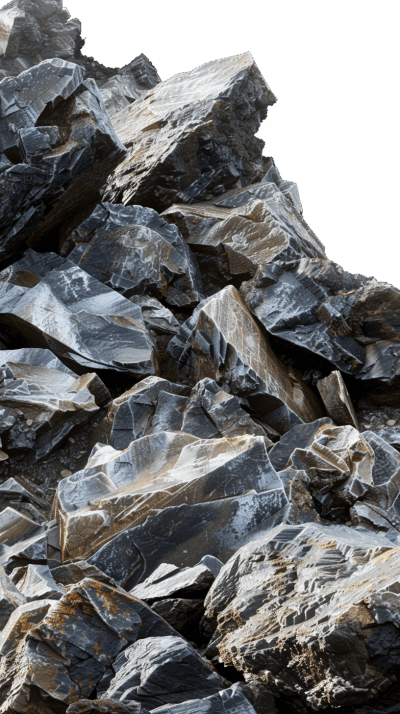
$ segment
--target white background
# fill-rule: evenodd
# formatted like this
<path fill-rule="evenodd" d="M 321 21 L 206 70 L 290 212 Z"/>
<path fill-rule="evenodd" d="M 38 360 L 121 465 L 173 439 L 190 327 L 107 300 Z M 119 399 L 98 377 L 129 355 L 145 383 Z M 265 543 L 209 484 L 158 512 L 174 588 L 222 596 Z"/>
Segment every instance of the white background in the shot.
<path fill-rule="evenodd" d="M 328 256 L 350 271 L 371 275 L 400 287 L 400 241 L 399 42 L 400 1 L 393 0 L 64 0 L 72 15 L 81 18 L 86 45 L 83 51 L 108 66 L 122 66 L 142 52 L 148 56 L 163 79 L 217 58 L 250 51 L 279 101 L 270 109 L 259 135 L 265 140 L 265 155 L 272 155 L 283 177 L 298 182 L 306 219 L 326 247 Z"/>

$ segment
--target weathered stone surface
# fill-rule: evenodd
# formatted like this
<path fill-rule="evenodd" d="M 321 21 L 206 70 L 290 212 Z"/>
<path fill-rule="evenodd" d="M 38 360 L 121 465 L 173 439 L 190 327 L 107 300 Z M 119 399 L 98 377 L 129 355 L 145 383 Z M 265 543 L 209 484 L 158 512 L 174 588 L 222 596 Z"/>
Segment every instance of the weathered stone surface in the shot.
<path fill-rule="evenodd" d="M 28 490 L 13 478 L 8 478 L 0 487 L 0 512 L 9 506 L 26 516 L 37 523 L 42 524 L 47 520 L 46 515 L 46 504 L 43 500 L 38 498 L 35 494 Z"/>
<path fill-rule="evenodd" d="M 160 622 L 164 631 L 157 634 L 158 638 L 174 636 L 174 631 L 154 613 L 142 603 L 123 591 L 90 579 L 86 579 L 77 585 L 71 587 L 59 601 L 40 601 L 21 607 L 35 609 L 42 617 L 36 626 L 20 618 L 20 627 L 14 626 L 14 645 L 11 650 L 8 644 L 7 656 L 2 659 L 0 666 L 0 709 L 2 713 L 18 710 L 31 700 L 34 692 L 37 710 L 42 714 L 57 705 L 66 705 L 90 696 L 109 665 L 113 662 L 121 650 L 141 636 L 147 637 Z"/>
<path fill-rule="evenodd" d="M 274 165 L 261 182 L 242 188 L 235 189 L 205 202 L 188 206 L 174 205 L 163 213 L 164 218 L 178 226 L 186 242 L 197 255 L 203 276 L 207 294 L 211 295 L 229 283 L 239 287 L 242 282 L 254 276 L 260 265 L 270 265 L 276 262 L 289 263 L 304 256 L 312 258 L 326 258 L 323 246 L 304 220 L 299 210 L 299 201 L 294 202 L 289 194 L 285 194 L 270 174 L 278 172 Z M 290 184 L 280 179 L 280 185 Z"/>
<path fill-rule="evenodd" d="M 296 448 L 303 449 L 307 449 L 313 442 L 314 438 L 321 426 L 328 425 L 333 425 L 330 418 L 325 417 L 308 424 L 298 424 L 285 434 L 280 439 L 269 452 L 269 457 L 272 464 L 276 471 L 282 471 L 288 466 L 291 455 Z"/>
<path fill-rule="evenodd" d="M 262 436 L 267 439 L 266 430 L 261 422 L 254 421 L 243 409 L 238 398 L 220 389 L 214 380 L 206 378 L 201 381 L 192 389 L 155 377 L 150 377 L 141 381 L 130 390 L 113 401 L 103 425 L 103 434 L 109 434 L 109 441 L 115 449 L 126 449 L 134 439 L 163 431 L 181 431 L 203 439 L 224 437 L 231 438 L 244 435 Z M 271 441 L 267 440 L 267 444 L 272 445 Z"/>
<path fill-rule="evenodd" d="M 119 547 L 120 543 L 116 536 L 122 530 L 122 540 L 132 537 L 132 544 L 138 534 L 138 546 L 133 548 L 133 553 L 140 553 L 142 537 L 149 540 L 150 551 L 147 556 L 139 557 L 144 565 L 144 578 L 163 562 L 172 563 L 163 558 L 163 553 L 171 555 L 181 542 L 196 537 L 197 547 L 191 546 L 190 559 L 185 565 L 195 566 L 209 552 L 203 529 L 212 528 L 213 532 L 218 533 L 218 521 L 225 522 L 225 528 L 213 544 L 214 552 L 209 553 L 218 557 L 218 549 L 225 549 L 224 543 L 234 545 L 235 520 L 239 531 L 245 533 L 257 525 L 261 517 L 272 515 L 287 502 L 281 481 L 270 464 L 264 437 L 245 436 L 229 439 L 201 440 L 182 432 L 160 432 L 132 442 L 128 449 L 119 452 L 108 446 L 96 446 L 86 469 L 62 480 L 59 484 L 54 509 L 60 523 L 61 545 L 64 562 L 78 558 L 86 558 L 112 539 L 116 549 L 115 568 L 119 573 L 120 563 L 132 559 L 132 548 Z M 186 511 L 197 504 L 202 505 L 189 533 L 179 519 L 172 520 L 170 536 L 158 550 L 150 543 L 151 537 L 146 535 L 147 527 L 156 528 L 157 520 L 172 509 L 180 509 L 184 520 Z M 109 568 L 102 567 L 103 555 L 99 555 L 99 561 L 89 560 L 119 583 L 125 578 L 119 574 L 116 578 Z M 239 513 L 243 501 L 242 511 L 250 509 L 247 523 L 242 522 Z M 180 566 L 183 559 L 179 556 L 174 564 Z M 138 527 L 134 534 L 130 529 L 133 525 Z M 160 526 L 157 534 L 161 535 L 164 525 Z"/>
<path fill-rule="evenodd" d="M 75 369 L 83 373 L 88 370 L 109 370 L 128 373 L 139 377 L 156 372 L 157 366 L 153 340 L 144 325 L 140 308 L 110 288 L 101 283 L 74 264 L 52 253 L 39 254 L 29 250 L 21 260 L 0 273 L 0 321 L 17 329 L 27 343 L 37 347 L 48 348 Z"/>
<path fill-rule="evenodd" d="M 84 71 L 78 66 L 60 59 L 47 60 L 24 72 L 17 78 L 9 77 L 0 82 L 0 154 L 5 159 L 0 166 L 0 217 L 1 221 L 0 242 L 0 264 L 4 266 L 20 255 L 28 243 L 31 247 L 49 241 L 52 247 L 58 247 L 57 236 L 61 241 L 86 218 L 99 200 L 99 190 L 107 176 L 126 153 L 114 131 L 101 99 L 96 83 L 92 80 L 84 80 Z"/>
<path fill-rule="evenodd" d="M 214 671 L 200 656 L 192 646 L 179 637 L 152 637 L 135 643 L 122 653 L 115 663 L 116 675 L 103 697 L 119 701 L 137 701 L 150 710 L 162 705 L 178 703 L 215 694 L 220 690 L 229 686 L 228 682 Z"/>
<path fill-rule="evenodd" d="M 53 600 L 37 600 L 19 606 L 11 615 L 6 625 L 0 634 L 0 656 L 4 658 L 15 653 L 20 643 L 29 632 L 32 629 L 42 621 L 50 610 L 55 606 L 56 602 Z M 2 674 L 0 665 L 0 693 L 3 694 L 1 690 L 1 680 Z"/>
<path fill-rule="evenodd" d="M 263 142 L 255 137 L 261 122 L 266 117 L 268 107 L 277 100 L 263 78 L 250 53 L 207 63 L 189 73 L 180 74 L 159 84 L 142 99 L 117 114 L 113 119 L 114 126 L 120 139 L 130 151 L 127 157 L 110 177 L 103 199 L 116 203 L 147 205 L 158 210 L 164 210 L 176 201 L 186 202 L 212 195 L 212 191 L 250 183 L 261 179 L 267 167 L 262 155 Z"/>
<path fill-rule="evenodd" d="M 336 370 L 326 377 L 318 381 L 318 389 L 325 408 L 328 414 L 337 425 L 350 425 L 359 430 L 359 425 L 352 401 L 340 372 Z"/>
<path fill-rule="evenodd" d="M 86 578 L 104 583 L 113 587 L 116 587 L 116 583 L 94 566 L 90 565 L 83 560 L 76 562 L 58 566 L 58 567 L 52 569 L 51 574 L 57 584 L 64 586 L 77 584 Z"/>
<path fill-rule="evenodd" d="M 89 218 L 72 233 L 71 240 L 74 247 L 68 258 L 98 280 L 129 298 L 133 295 L 149 294 L 156 298 L 163 299 L 170 305 L 178 308 L 195 306 L 204 296 L 201 276 L 196 262 L 175 225 L 170 225 L 153 210 L 139 206 L 128 206 L 100 203 Z"/>
<path fill-rule="evenodd" d="M 81 26 L 78 19 L 72 19 L 67 9 L 63 7 L 63 0 L 42 0 L 38 1 L 22 0 L 12 0 L 0 10 L 0 70 L 6 74 L 15 76 L 46 59 L 57 58 L 73 62 L 78 53 L 82 41 L 80 37 Z"/>
<path fill-rule="evenodd" d="M 391 686 L 393 673 L 397 670 L 400 653 L 398 592 L 400 573 L 399 550 L 383 537 L 344 527 L 306 525 L 288 528 L 282 525 L 240 549 L 223 568 L 207 596 L 207 617 L 218 625 L 212 642 L 223 662 L 258 678 L 279 694 L 296 695 L 314 709 L 362 704 L 369 698 Z"/>
<path fill-rule="evenodd" d="M 367 345 L 365 362 L 361 370 L 356 376 L 364 388 L 368 396 L 377 406 L 386 405 L 396 407 L 400 407 L 400 346 L 397 338 L 396 341 L 384 340 L 377 341 Z"/>
<path fill-rule="evenodd" d="M 159 714 L 213 714 L 216 712 L 223 714 L 276 714 L 275 704 L 273 695 L 262 684 L 256 683 L 245 684 L 243 683 L 237 683 L 226 689 L 221 691 L 216 694 L 201 700 L 190 700 L 185 703 L 159 707 L 153 711 Z"/>
<path fill-rule="evenodd" d="M 166 598 L 174 595 L 183 597 L 208 591 L 223 565 L 222 562 L 212 556 L 205 556 L 198 564 L 190 568 L 186 568 L 182 569 L 176 566 L 166 564 L 162 564 L 143 582 L 132 589 L 130 593 L 145 601 Z M 210 569 L 209 565 L 213 567 Z"/>
<path fill-rule="evenodd" d="M 25 597 L 15 586 L 12 581 L 7 575 L 3 568 L 0 567 L 0 630 L 2 630 L 6 624 L 11 614 L 20 606 L 26 603 Z"/>
<path fill-rule="evenodd" d="M 96 374 L 87 374 L 79 377 L 70 370 L 48 350 L 36 349 L 21 349 L 0 351 L 0 431 L 3 448 L 7 454 L 27 450 L 34 450 L 37 458 L 45 457 L 66 440 L 69 435 L 80 426 L 88 422 L 98 409 L 96 402 L 102 405 L 111 399 L 109 392 Z"/>
<path fill-rule="evenodd" d="M 58 586 L 52 575 L 51 571 L 47 565 L 28 565 L 25 574 L 17 583 L 17 588 L 26 599 L 26 602 L 45 599 L 56 600 L 60 599 L 64 592 L 62 588 Z"/>
<path fill-rule="evenodd" d="M 178 632 L 188 639 L 189 641 L 193 641 L 193 631 L 197 628 L 204 613 L 204 599 L 187 598 L 170 598 L 157 601 L 152 605 L 152 609 Z"/>
<path fill-rule="evenodd" d="M 30 562 L 37 562 L 45 564 L 47 560 L 47 546 L 46 527 L 40 525 L 11 507 L 7 507 L 0 514 L 0 565 L 9 573 L 12 569 L 18 565 L 24 565 Z"/>
<path fill-rule="evenodd" d="M 147 714 L 140 704 L 135 702 L 125 702 L 127 703 L 118 702 L 108 699 L 90 700 L 82 699 L 77 702 L 69 706 L 67 710 L 67 714 Z"/>
<path fill-rule="evenodd" d="M 192 384 L 206 377 L 213 379 L 228 392 L 247 400 L 248 405 L 258 414 L 262 420 L 275 428 L 282 434 L 297 423 L 313 421 L 322 415 L 322 408 L 316 395 L 305 385 L 300 374 L 294 369 L 283 364 L 273 351 L 267 337 L 263 334 L 246 307 L 238 291 L 233 286 L 228 286 L 214 296 L 202 302 L 182 327 L 178 336 L 172 339 L 167 352 L 178 362 L 178 377 L 185 377 Z"/>
<path fill-rule="evenodd" d="M 109 116 L 112 117 L 116 114 L 135 102 L 161 81 L 156 69 L 145 55 L 141 54 L 130 63 L 121 69 L 109 79 L 100 85 L 100 93 Z"/>

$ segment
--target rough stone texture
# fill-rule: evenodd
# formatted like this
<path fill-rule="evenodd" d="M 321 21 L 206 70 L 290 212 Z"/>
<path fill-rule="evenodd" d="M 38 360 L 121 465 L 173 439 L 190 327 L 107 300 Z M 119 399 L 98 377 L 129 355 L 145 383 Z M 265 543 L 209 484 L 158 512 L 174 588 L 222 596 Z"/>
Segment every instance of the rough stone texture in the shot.
<path fill-rule="evenodd" d="M 0 487 L 0 512 L 9 506 L 31 519 L 39 524 L 43 524 L 47 520 L 46 516 L 47 512 L 46 503 L 44 499 L 38 498 L 36 494 L 28 490 L 12 477 L 6 480 Z"/>
<path fill-rule="evenodd" d="M 71 242 L 75 246 L 68 258 L 98 280 L 129 298 L 133 295 L 149 294 L 158 299 L 163 299 L 171 306 L 178 308 L 195 306 L 204 296 L 201 276 L 196 262 L 176 227 L 168 224 L 153 209 L 134 206 L 115 205 L 108 203 L 101 203 L 87 220 L 72 233 Z"/>
<path fill-rule="evenodd" d="M 84 71 L 78 66 L 60 59 L 46 60 L 15 78 L 9 77 L 0 82 L 0 218 L 1 222 L 0 241 L 0 264 L 4 266 L 20 255 L 26 245 L 33 246 L 40 243 L 58 247 L 57 236 L 61 241 L 86 218 L 99 200 L 99 191 L 109 173 L 124 156 L 125 151 L 114 130 L 105 109 L 96 84 L 93 80 L 84 80 Z"/>
<path fill-rule="evenodd" d="M 141 54 L 130 63 L 119 70 L 109 79 L 100 85 L 100 93 L 109 116 L 112 117 L 133 103 L 144 95 L 161 81 L 156 69 L 145 55 Z M 91 77 L 91 68 L 88 69 L 89 75 Z"/>
<path fill-rule="evenodd" d="M 219 551 L 234 546 L 235 532 L 244 534 L 256 526 L 260 518 L 272 515 L 287 502 L 282 483 L 269 461 L 264 437 L 243 436 L 232 439 L 201 440 L 187 434 L 176 432 L 162 432 L 135 440 L 126 451 L 116 451 L 109 446 L 96 446 L 86 469 L 62 480 L 59 484 L 54 509 L 60 524 L 61 545 L 64 562 L 76 558 L 85 558 L 102 548 L 99 554 L 99 562 L 103 560 L 105 544 L 112 539 L 110 546 L 111 550 L 117 549 L 114 562 L 106 568 L 93 559 L 89 561 L 119 582 L 125 579 L 132 567 L 125 573 L 124 560 L 130 562 L 134 554 L 140 560 L 146 578 L 160 563 L 167 562 L 180 566 L 184 556 L 173 557 L 175 548 L 179 552 L 179 542 L 193 539 L 187 565 L 193 566 L 208 553 L 204 530 L 210 528 L 217 533 L 219 519 L 222 529 L 219 537 L 215 536 L 212 555 L 219 557 Z M 199 506 L 197 519 L 193 514 L 193 523 L 189 532 L 179 519 L 171 519 L 169 540 L 156 548 L 150 536 L 159 519 L 163 520 L 172 512 L 180 510 L 185 521 L 185 512 L 195 510 Z M 131 539 L 134 544 L 137 533 L 137 546 L 122 549 L 117 534 L 121 532 L 122 540 Z M 245 521 L 244 513 L 254 501 L 254 516 Z M 118 572 L 122 566 L 123 575 L 115 576 L 109 568 Z M 143 547 L 150 548 L 147 554 L 140 555 Z M 163 554 L 167 554 L 172 560 L 163 560 Z M 147 546 L 142 545 L 142 539 L 148 540 Z M 160 526 L 158 532 L 160 536 L 164 526 Z M 135 533 L 130 529 L 136 525 Z"/>
<path fill-rule="evenodd" d="M 174 631 L 146 606 L 125 592 L 90 579 L 86 579 L 77 585 L 71 587 L 59 601 L 39 601 L 22 607 L 31 611 L 36 605 L 36 623 L 29 624 L 25 618 L 20 619 L 20 625 L 14 624 L 13 647 L 8 646 L 0 665 L 0 712 L 19 711 L 35 696 L 37 711 L 41 714 L 58 705 L 68 705 L 82 698 L 88 698 L 107 669 L 122 649 L 142 636 L 148 637 L 159 622 L 164 631 L 159 631 L 157 638 L 174 636 Z"/>
<path fill-rule="evenodd" d="M 109 392 L 96 374 L 87 374 L 79 377 L 70 370 L 48 350 L 36 349 L 22 349 L 0 351 L 0 428 L 2 447 L 8 454 L 33 449 L 38 459 L 49 454 L 80 426 L 88 422 L 98 409 L 96 402 L 101 405 L 111 399 Z"/>
<path fill-rule="evenodd" d="M 238 670 L 256 676 L 277 693 L 294 694 L 315 709 L 363 704 L 370 697 L 390 687 L 400 658 L 399 615 L 399 552 L 387 539 L 344 527 L 306 525 L 288 528 L 281 526 L 239 550 L 224 567 L 207 596 L 207 617 L 218 624 L 213 643 L 225 665 L 233 663 Z"/>
<path fill-rule="evenodd" d="M 73 62 L 78 53 L 82 42 L 80 36 L 81 27 L 80 22 L 76 18 L 72 19 L 67 9 L 63 7 L 63 0 L 13 0 L 0 9 L 0 71 L 7 75 L 15 76 L 46 59 L 57 58 Z"/>
<path fill-rule="evenodd" d="M 181 569 L 177 566 L 162 564 L 153 572 L 151 576 L 131 590 L 131 594 L 146 601 L 160 599 L 172 596 L 188 596 L 208 591 L 223 565 L 222 562 L 212 556 L 205 556 L 199 563 L 191 568 L 187 568 Z"/>
<path fill-rule="evenodd" d="M 276 714 L 275 704 L 273 695 L 263 685 L 256 683 L 247 684 L 237 683 L 227 689 L 221 691 L 216 694 L 201 700 L 193 700 L 180 704 L 156 708 L 158 709 L 152 710 L 158 714 L 212 714 L 216 712 L 223 714 Z"/>
<path fill-rule="evenodd" d="M 183 598 L 170 598 L 162 600 L 157 600 L 152 606 L 152 610 L 160 616 L 178 632 L 192 642 L 194 638 L 194 633 L 198 627 L 201 619 L 204 614 L 204 600 L 193 598 L 189 599 Z"/>
<path fill-rule="evenodd" d="M 11 614 L 20 606 L 26 603 L 26 600 L 24 596 L 15 586 L 10 578 L 8 577 L 3 568 L 0 567 L 0 630 L 2 630 L 6 624 Z"/>
<path fill-rule="evenodd" d="M 305 384 L 297 371 L 283 364 L 273 351 L 267 337 L 263 334 L 246 307 L 238 291 L 233 286 L 228 286 L 214 296 L 204 301 L 197 307 L 192 316 L 182 327 L 178 336 L 172 339 L 167 351 L 178 363 L 178 377 L 184 376 L 192 384 L 206 377 L 213 379 L 227 391 L 247 400 L 248 405 L 258 414 L 262 420 L 275 428 L 282 434 L 297 423 L 313 421 L 322 415 L 322 409 L 317 397 Z"/>
<path fill-rule="evenodd" d="M 143 704 L 147 709 L 153 709 L 162 705 L 178 703 L 215 694 L 220 690 L 229 686 L 229 682 L 219 675 L 203 660 L 192 646 L 179 637 L 152 637 L 135 643 L 122 653 L 115 663 L 116 674 L 104 696 L 109 699 L 125 702 L 136 701 Z"/>
<path fill-rule="evenodd" d="M 134 702 L 120 703 L 108 699 L 94 700 L 81 699 L 81 700 L 69 706 L 67 710 L 67 714 L 146 714 L 145 710 L 142 708 L 141 704 Z"/>
<path fill-rule="evenodd" d="M 17 588 L 26 599 L 26 602 L 31 602 L 35 600 L 40 600 L 44 599 L 59 600 L 64 593 L 62 587 L 59 587 L 54 579 L 48 565 L 33 565 L 28 565 L 24 574 L 17 584 Z"/>
<path fill-rule="evenodd" d="M 277 100 L 263 78 L 250 53 L 207 63 L 189 73 L 180 74 L 158 85 L 147 93 L 145 97 L 117 114 L 113 119 L 114 126 L 119 137 L 129 150 L 129 154 L 110 177 L 103 199 L 116 203 L 147 205 L 157 210 L 164 210 L 177 201 L 188 203 L 200 199 L 224 188 L 245 185 L 261 179 L 267 167 L 262 155 L 263 142 L 255 137 L 261 122 L 266 117 L 268 107 Z"/>
<path fill-rule="evenodd" d="M 269 266 L 277 261 L 288 263 L 304 256 L 312 258 L 326 258 L 323 246 L 302 217 L 299 204 L 283 187 L 290 183 L 277 178 L 277 169 L 273 165 L 262 181 L 256 184 L 232 190 L 207 202 L 189 205 L 174 205 L 162 214 L 166 220 L 177 225 L 190 248 L 197 254 L 208 296 L 230 283 L 239 288 L 242 282 L 254 276 L 260 265 Z"/>
<path fill-rule="evenodd" d="M 153 341 L 144 324 L 140 308 L 110 288 L 90 276 L 74 264 L 52 253 L 39 254 L 29 250 L 22 259 L 0 274 L 0 321 L 18 330 L 27 344 L 50 349 L 75 369 L 83 373 L 89 370 L 109 370 L 129 373 L 138 377 L 153 373 L 158 369 Z"/>
<path fill-rule="evenodd" d="M 181 431 L 203 439 L 224 437 L 231 438 L 246 435 L 262 436 L 267 439 L 267 445 L 273 444 L 266 438 L 267 428 L 260 422 L 255 421 L 243 410 L 239 399 L 219 388 L 215 381 L 207 378 L 199 382 L 191 391 L 189 387 L 182 386 L 157 377 L 150 377 L 141 381 L 130 390 L 113 401 L 102 426 L 102 441 L 105 437 L 115 449 L 126 449 L 134 439 L 163 431 Z"/>
<path fill-rule="evenodd" d="M 349 394 L 340 371 L 335 370 L 327 377 L 318 381 L 318 390 L 327 413 L 337 425 L 351 425 L 357 429 L 360 429 L 357 417 Z"/>

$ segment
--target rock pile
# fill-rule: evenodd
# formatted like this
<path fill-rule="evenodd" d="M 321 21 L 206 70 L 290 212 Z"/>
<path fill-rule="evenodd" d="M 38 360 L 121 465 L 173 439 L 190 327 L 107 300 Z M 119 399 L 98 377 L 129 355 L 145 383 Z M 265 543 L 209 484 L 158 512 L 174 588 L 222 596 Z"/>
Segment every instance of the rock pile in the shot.
<path fill-rule="evenodd" d="M 61 0 L 12 0 L 0 13 L 0 714 L 309 714 L 316 711 L 347 714 L 400 711 L 400 294 L 396 288 L 346 271 L 328 259 L 323 245 L 305 221 L 297 185 L 282 178 L 272 158 L 262 156 L 263 142 L 254 135 L 276 99 L 250 54 L 218 60 L 163 82 L 144 54 L 122 69 L 107 68 L 84 54 L 79 20 L 71 19 Z"/>

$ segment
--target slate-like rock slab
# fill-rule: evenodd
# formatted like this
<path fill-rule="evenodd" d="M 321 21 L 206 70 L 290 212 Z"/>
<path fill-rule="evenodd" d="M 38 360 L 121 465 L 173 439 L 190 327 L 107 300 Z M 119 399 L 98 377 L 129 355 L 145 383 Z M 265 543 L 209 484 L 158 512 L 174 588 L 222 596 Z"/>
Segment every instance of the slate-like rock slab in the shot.
<path fill-rule="evenodd" d="M 318 381 L 318 390 L 327 413 L 337 425 L 344 425 L 348 424 L 360 430 L 357 416 L 350 396 L 342 376 L 337 369 L 328 376 Z"/>
<path fill-rule="evenodd" d="M 206 616 L 218 626 L 213 641 L 223 662 L 234 666 L 248 676 L 254 675 L 279 694 L 295 695 L 314 710 L 343 706 L 358 706 L 391 686 L 400 659 L 399 602 L 400 554 L 386 538 L 344 527 L 307 524 L 293 527 L 280 526 L 240 549 L 222 569 L 206 599 Z"/>
<path fill-rule="evenodd" d="M 282 434 L 297 423 L 310 422 L 324 415 L 317 396 L 305 385 L 299 372 L 281 362 L 273 350 L 267 337 L 263 334 L 245 305 L 238 291 L 232 286 L 228 286 L 212 297 L 202 302 L 182 327 L 178 335 L 171 340 L 167 351 L 177 362 L 177 376 L 193 385 L 200 380 L 208 377 L 215 380 L 219 386 L 232 394 L 247 400 L 248 404 L 261 419 Z"/>
<path fill-rule="evenodd" d="M 275 704 L 273 695 L 261 684 L 253 681 L 251 684 L 237 683 L 226 689 L 221 691 L 216 694 L 201 700 L 190 700 L 185 703 L 159 707 L 152 711 L 158 714 L 213 714 L 218 711 L 221 714 L 276 714 Z"/>
<path fill-rule="evenodd" d="M 89 214 L 100 198 L 99 191 L 109 173 L 125 155 L 125 151 L 113 128 L 104 106 L 96 84 L 93 80 L 85 80 L 83 68 L 60 59 L 50 59 L 23 72 L 17 77 L 7 77 L 0 84 L 0 265 L 4 266 L 21 255 L 26 245 L 47 244 L 56 248 Z"/>
<path fill-rule="evenodd" d="M 21 260 L 0 273 L 0 321 L 17 329 L 28 345 L 49 349 L 75 370 L 84 373 L 90 370 L 108 370 L 130 374 L 140 377 L 155 373 L 158 368 L 153 340 L 144 324 L 140 308 L 110 288 L 104 285 L 74 264 L 52 253 L 39 254 L 29 250 Z"/>
<path fill-rule="evenodd" d="M 276 99 L 261 74 L 250 53 L 210 62 L 187 73 L 179 74 L 159 84 L 144 97 L 117 114 L 113 119 L 114 128 L 122 142 L 129 150 L 128 156 L 109 178 L 104 200 L 117 203 L 146 205 L 163 211 L 175 202 L 186 202 L 212 195 L 212 191 L 250 183 L 261 179 L 267 167 L 262 155 L 263 142 L 255 136 L 269 106 L 275 103 Z"/>
<path fill-rule="evenodd" d="M 162 564 L 143 582 L 132 589 L 130 593 L 146 601 L 170 597 L 174 595 L 183 597 L 208 591 L 223 565 L 222 562 L 212 556 L 205 556 L 198 564 L 190 568 L 181 569 L 176 566 L 166 564 Z"/>
<path fill-rule="evenodd" d="M 201 276 L 195 260 L 176 226 L 170 225 L 153 210 L 139 206 L 128 206 L 100 203 L 88 219 L 84 222 L 72 233 L 71 242 L 74 247 L 68 258 L 94 277 L 125 296 L 148 294 L 156 298 L 165 300 L 172 307 L 194 307 L 204 296 Z"/>

